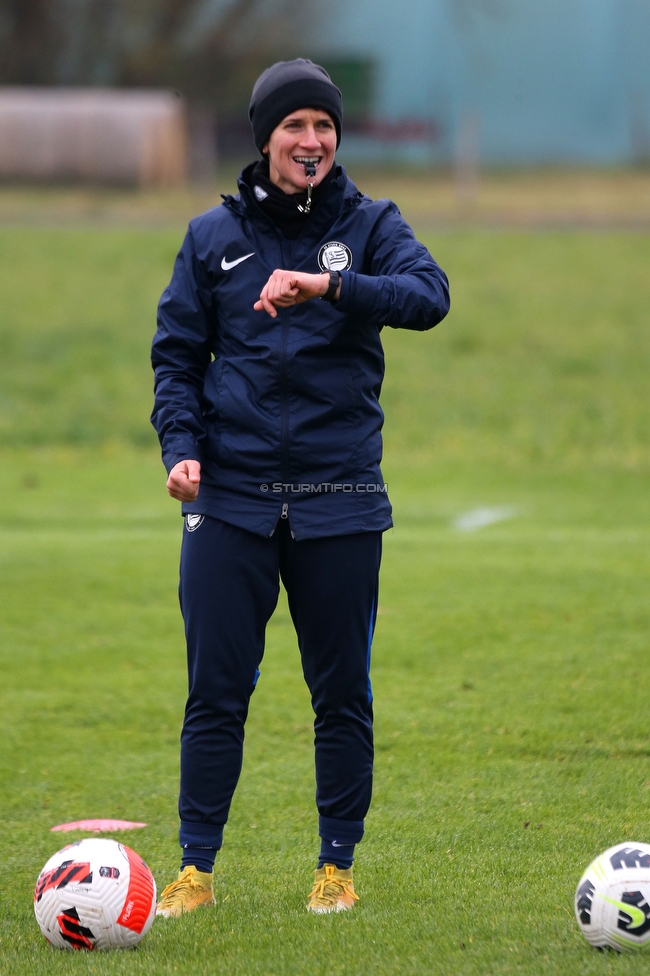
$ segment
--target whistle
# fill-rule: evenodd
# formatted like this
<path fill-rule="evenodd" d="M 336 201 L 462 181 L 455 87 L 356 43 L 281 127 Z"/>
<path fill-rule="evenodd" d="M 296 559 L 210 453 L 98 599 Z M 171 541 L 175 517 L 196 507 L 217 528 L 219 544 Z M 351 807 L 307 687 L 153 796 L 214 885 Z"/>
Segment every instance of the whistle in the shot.
<path fill-rule="evenodd" d="M 316 166 L 312 163 L 305 163 L 304 166 L 308 185 L 307 190 L 307 199 L 304 206 L 298 204 L 298 209 L 304 214 L 309 215 L 312 203 L 312 193 L 315 182 L 316 172 Z"/>

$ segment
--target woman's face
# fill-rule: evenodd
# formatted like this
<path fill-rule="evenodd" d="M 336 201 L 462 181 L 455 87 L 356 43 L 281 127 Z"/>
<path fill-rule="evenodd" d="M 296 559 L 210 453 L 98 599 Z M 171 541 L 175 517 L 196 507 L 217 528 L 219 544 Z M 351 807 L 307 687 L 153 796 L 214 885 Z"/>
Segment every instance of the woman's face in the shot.
<path fill-rule="evenodd" d="M 315 109 L 301 109 L 287 116 L 273 131 L 263 150 L 269 156 L 270 180 L 286 193 L 296 193 L 306 190 L 307 182 L 304 161 L 313 161 L 316 168 L 315 185 L 319 184 L 329 171 L 334 161 L 337 138 L 336 130 L 333 121 L 327 112 Z"/>

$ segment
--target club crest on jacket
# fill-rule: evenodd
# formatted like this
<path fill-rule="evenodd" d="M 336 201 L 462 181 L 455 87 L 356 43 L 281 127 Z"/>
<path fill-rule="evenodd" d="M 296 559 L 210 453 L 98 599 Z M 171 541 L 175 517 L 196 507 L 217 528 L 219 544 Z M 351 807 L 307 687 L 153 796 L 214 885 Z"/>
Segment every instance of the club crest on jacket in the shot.
<path fill-rule="evenodd" d="M 318 260 L 319 266 L 322 271 L 341 271 L 350 269 L 353 261 L 351 250 L 345 244 L 335 241 L 331 241 L 323 245 L 319 251 Z"/>

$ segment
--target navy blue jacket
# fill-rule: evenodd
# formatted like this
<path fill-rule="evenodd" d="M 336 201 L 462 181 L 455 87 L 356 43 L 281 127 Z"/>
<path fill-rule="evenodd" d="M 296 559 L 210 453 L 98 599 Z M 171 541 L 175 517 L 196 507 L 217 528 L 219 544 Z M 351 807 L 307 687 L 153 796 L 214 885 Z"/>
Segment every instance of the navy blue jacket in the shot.
<path fill-rule="evenodd" d="M 152 358 L 155 375 L 155 404 L 152 416 L 168 472 L 179 460 L 196 459 L 203 465 L 198 500 L 183 505 L 183 512 L 211 515 L 261 535 L 271 536 L 282 512 L 287 514 L 296 540 L 390 528 L 391 509 L 380 470 L 383 414 L 378 401 L 385 368 L 380 332 L 384 325 L 423 331 L 434 327 L 450 309 L 447 278 L 389 200 L 373 201 L 362 195 L 341 168 L 296 241 L 287 240 L 260 209 L 246 181 L 240 177 L 238 195 L 191 221 L 169 285 L 161 298 Z M 334 304 L 316 299 L 278 311 L 276 320 L 252 307 L 275 268 L 319 274 L 328 263 L 342 274 L 341 298 Z"/>

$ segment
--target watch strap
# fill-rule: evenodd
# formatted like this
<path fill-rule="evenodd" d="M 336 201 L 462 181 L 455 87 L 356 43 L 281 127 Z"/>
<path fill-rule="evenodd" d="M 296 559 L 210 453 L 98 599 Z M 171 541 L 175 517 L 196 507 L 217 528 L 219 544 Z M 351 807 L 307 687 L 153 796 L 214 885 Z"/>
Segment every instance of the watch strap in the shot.
<path fill-rule="evenodd" d="M 333 302 L 341 280 L 341 276 L 339 272 L 330 270 L 329 273 L 329 279 L 330 277 L 328 288 L 324 295 L 320 296 L 323 301 Z"/>

